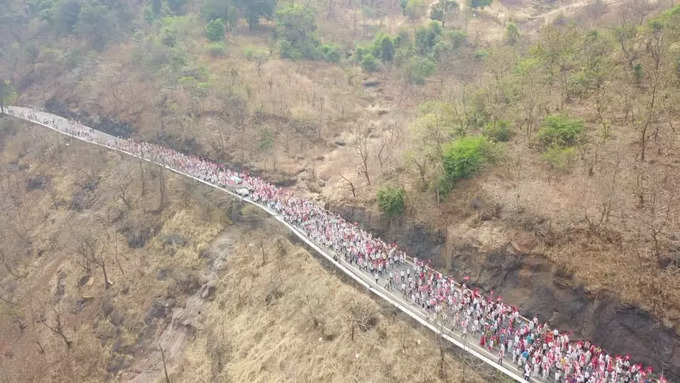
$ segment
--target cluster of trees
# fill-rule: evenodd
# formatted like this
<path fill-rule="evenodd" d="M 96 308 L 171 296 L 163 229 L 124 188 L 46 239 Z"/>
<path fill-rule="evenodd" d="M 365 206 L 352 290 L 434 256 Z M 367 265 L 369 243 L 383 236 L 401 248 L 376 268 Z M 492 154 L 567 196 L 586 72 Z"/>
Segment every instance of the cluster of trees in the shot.
<path fill-rule="evenodd" d="M 75 34 L 90 42 L 94 48 L 103 49 L 109 42 L 126 34 L 131 28 L 133 18 L 132 11 L 125 2 L 112 2 L 104 0 L 32 0 L 27 3 L 29 16 L 47 21 L 54 31 L 63 36 Z"/>
<path fill-rule="evenodd" d="M 537 146 L 543 153 L 543 157 L 552 167 L 557 169 L 566 170 L 574 159 L 576 154 L 575 146 L 579 144 L 583 143 L 585 130 L 584 123 L 577 119 L 573 119 L 563 115 L 557 114 L 546 117 L 536 135 Z"/>
<path fill-rule="evenodd" d="M 206 0 L 201 9 L 201 17 L 209 23 L 219 19 L 224 25 L 226 30 L 230 30 L 241 20 L 245 19 L 251 29 L 256 28 L 260 23 L 261 19 L 272 19 L 277 6 L 277 0 Z"/>
<path fill-rule="evenodd" d="M 354 58 L 362 67 L 365 71 L 370 72 L 378 71 L 383 66 L 393 63 L 403 69 L 406 78 L 410 83 L 423 84 L 427 78 L 435 72 L 438 63 L 448 58 L 448 54 L 457 50 L 465 43 L 466 35 L 460 31 L 444 29 L 441 22 L 433 21 L 425 25 L 419 27 L 413 32 L 404 30 L 395 36 L 391 36 L 382 32 L 378 33 L 370 43 L 359 44 L 355 49 Z"/>
<path fill-rule="evenodd" d="M 323 44 L 318 36 L 315 11 L 310 7 L 306 5 L 293 3 L 282 7 L 276 11 L 275 17 L 276 27 L 275 33 L 281 57 L 296 60 L 304 59 L 311 60 L 324 60 L 330 62 L 339 62 L 341 58 L 340 48 L 332 44 Z"/>
<path fill-rule="evenodd" d="M 5 107 L 13 102 L 16 97 L 16 92 L 13 86 L 10 82 L 6 80 L 0 79 L 0 113 L 5 113 Z"/>

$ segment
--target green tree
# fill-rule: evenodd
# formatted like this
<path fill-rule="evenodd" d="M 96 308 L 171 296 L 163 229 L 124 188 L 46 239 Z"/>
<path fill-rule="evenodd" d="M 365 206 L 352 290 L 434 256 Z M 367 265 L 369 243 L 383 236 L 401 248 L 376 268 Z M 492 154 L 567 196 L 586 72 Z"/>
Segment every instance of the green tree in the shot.
<path fill-rule="evenodd" d="M 405 190 L 402 188 L 396 188 L 387 186 L 380 189 L 377 194 L 378 204 L 382 212 L 391 218 L 403 214 L 405 207 Z"/>
<path fill-rule="evenodd" d="M 108 42 L 118 34 L 116 32 L 118 28 L 114 12 L 104 5 L 94 1 L 89 1 L 84 3 L 81 9 L 75 29 L 76 32 L 90 41 L 96 49 L 102 50 Z"/>
<path fill-rule="evenodd" d="M 566 147 L 575 145 L 581 142 L 583 138 L 584 126 L 583 122 L 577 119 L 573 119 L 561 114 L 555 114 L 545 118 L 542 125 L 537 134 L 537 141 L 541 148 L 546 149 L 552 147 Z"/>
<path fill-rule="evenodd" d="M 320 43 L 316 35 L 316 31 L 317 27 L 313 10 L 309 7 L 301 4 L 290 4 L 279 9 L 276 13 L 275 19 L 276 25 L 276 36 L 279 42 L 280 52 L 282 57 L 296 60 L 299 59 L 318 59 L 320 56 L 319 47 Z"/>
<path fill-rule="evenodd" d="M 10 82 L 5 80 L 0 79 L 0 113 L 5 113 L 5 108 L 8 104 L 13 103 L 16 98 L 16 92 L 14 88 Z"/>
<path fill-rule="evenodd" d="M 323 59 L 328 62 L 337 63 L 340 61 L 341 57 L 340 49 L 336 45 L 332 44 L 323 44 L 320 48 L 320 52 Z"/>
<path fill-rule="evenodd" d="M 483 165 L 492 158 L 491 151 L 491 143 L 483 136 L 467 136 L 451 142 L 444 147 L 443 164 L 446 179 L 452 186 L 457 181 L 464 178 L 468 178 L 480 170 Z"/>
<path fill-rule="evenodd" d="M 508 24 L 506 28 L 505 37 L 505 41 L 510 45 L 515 45 L 518 41 L 519 43 L 520 35 L 519 30 L 516 24 L 512 22 L 508 23 Z"/>
<path fill-rule="evenodd" d="M 438 21 L 442 23 L 442 27 L 445 27 L 447 21 L 455 11 L 459 8 L 459 4 L 453 0 L 440 0 L 432 6 L 430 13 L 430 19 Z"/>
<path fill-rule="evenodd" d="M 271 19 L 274 15 L 277 3 L 277 0 L 236 0 L 236 6 L 240 9 L 243 16 L 248 23 L 250 29 L 257 27 L 261 18 Z"/>
<path fill-rule="evenodd" d="M 503 120 L 495 120 L 486 124 L 483 131 L 483 134 L 492 140 L 496 142 L 505 142 L 509 141 L 513 134 L 511 130 L 507 121 Z"/>
<path fill-rule="evenodd" d="M 205 30 L 205 34 L 207 38 L 211 41 L 221 41 L 224 39 L 225 29 L 225 25 L 222 19 L 217 18 L 211 21 L 206 25 Z"/>
<path fill-rule="evenodd" d="M 218 19 L 223 19 L 226 28 L 227 26 L 230 30 L 234 24 L 235 25 L 239 17 L 239 12 L 238 10 L 231 0 L 205 0 L 200 12 L 203 19 L 209 22 Z"/>
<path fill-rule="evenodd" d="M 426 78 L 433 74 L 436 70 L 436 66 L 435 62 L 428 58 L 420 57 L 413 57 L 406 65 L 404 69 L 407 81 L 412 84 L 423 85 L 425 82 Z"/>
<path fill-rule="evenodd" d="M 492 0 L 469 0 L 469 6 L 474 9 L 482 9 L 492 4 Z"/>
<path fill-rule="evenodd" d="M 367 72 L 376 72 L 380 68 L 378 60 L 370 53 L 368 53 L 362 56 L 361 63 L 362 69 Z"/>
<path fill-rule="evenodd" d="M 383 62 L 390 62 L 394 59 L 395 51 L 394 43 L 390 37 L 384 34 L 380 40 L 380 57 Z"/>
<path fill-rule="evenodd" d="M 54 25 L 58 33 L 64 34 L 68 34 L 72 33 L 76 24 L 77 24 L 81 9 L 81 3 L 77 0 L 60 0 L 56 5 L 53 20 Z"/>
<path fill-rule="evenodd" d="M 187 3 L 187 0 L 166 0 L 171 11 L 176 15 L 180 15 L 184 14 Z"/>
<path fill-rule="evenodd" d="M 424 0 L 408 0 L 404 10 L 405 15 L 411 20 L 414 21 L 419 19 L 424 16 L 427 9 L 427 4 L 425 4 Z"/>

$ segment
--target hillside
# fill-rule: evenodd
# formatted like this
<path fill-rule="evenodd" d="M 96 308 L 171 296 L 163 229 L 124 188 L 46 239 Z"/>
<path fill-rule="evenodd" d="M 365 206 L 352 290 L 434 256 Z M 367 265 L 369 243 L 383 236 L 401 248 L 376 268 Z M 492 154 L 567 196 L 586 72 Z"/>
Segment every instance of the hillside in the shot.
<path fill-rule="evenodd" d="M 3 206 L 3 276 L 0 280 L 0 332 L 1 378 L 14 382 L 43 382 L 102 381 L 153 382 L 163 380 L 162 348 L 171 381 L 262 381 L 318 380 L 343 382 L 356 379 L 383 382 L 413 379 L 420 381 L 483 381 L 498 380 L 491 371 L 455 350 L 444 354 L 444 376 L 440 376 L 440 356 L 436 338 L 348 283 L 295 242 L 291 243 L 285 229 L 251 208 L 244 208 L 220 193 L 171 174 L 160 174 L 159 169 L 46 132 L 42 128 L 2 121 L 2 143 L 3 204 L 21 199 L 15 207 Z M 165 202 L 161 204 L 161 181 L 165 186 Z M 31 360 L 33 368 L 27 370 L 23 361 Z M 101 264 L 106 265 L 107 286 Z"/>
<path fill-rule="evenodd" d="M 516 1 L 474 2 L 370 0 L 285 2 L 261 1 L 257 10 L 237 1 L 126 1 L 114 9 L 107 2 L 53 1 L 6 2 L 1 11 L 0 79 L 7 79 L 2 98 L 18 105 L 37 105 L 115 134 L 156 142 L 248 170 L 328 206 L 459 277 L 469 276 L 479 289 L 501 293 L 528 315 L 537 315 L 581 338 L 593 339 L 615 353 L 632 353 L 635 357 L 680 375 L 680 205 L 676 193 L 680 185 L 678 136 L 680 12 L 672 1 Z M 6 253 L 14 255 L 4 277 L 11 281 L 26 272 L 52 274 L 60 268 L 42 263 L 42 256 L 67 245 L 35 247 L 22 233 L 38 225 L 54 225 L 41 215 L 59 203 L 72 205 L 70 179 L 91 179 L 101 172 L 113 178 L 120 159 L 89 163 L 84 152 L 65 159 L 60 145 L 40 157 L 34 143 L 11 135 L 0 140 L 10 175 L 2 201 L 11 227 L 2 230 Z M 200 274 L 210 263 L 195 257 L 216 241 L 223 230 L 245 230 L 214 218 L 181 236 L 203 245 L 173 259 Z M 155 216 L 144 213 L 164 204 L 150 197 L 139 201 L 123 236 L 134 238 L 159 231 L 176 207 L 170 202 Z M 403 191 L 401 209 L 386 211 L 378 192 Z M 69 173 L 61 162 L 97 164 L 97 170 Z M 159 262 L 150 250 L 168 245 L 146 243 L 136 251 L 151 263 Z M 93 191 L 75 196 L 77 206 L 105 199 Z M 249 225 L 260 233 L 242 242 L 254 243 L 274 228 Z M 61 165 L 47 180 L 27 173 Z M 187 206 L 195 205 L 194 191 L 173 196 Z M 52 179 L 56 183 L 49 197 L 40 189 Z M 90 217 L 78 224 L 89 229 L 100 219 Z M 87 233 L 74 229 L 71 240 Z M 126 206 L 125 197 L 109 197 Z M 312 350 L 299 345 L 292 353 Z"/>

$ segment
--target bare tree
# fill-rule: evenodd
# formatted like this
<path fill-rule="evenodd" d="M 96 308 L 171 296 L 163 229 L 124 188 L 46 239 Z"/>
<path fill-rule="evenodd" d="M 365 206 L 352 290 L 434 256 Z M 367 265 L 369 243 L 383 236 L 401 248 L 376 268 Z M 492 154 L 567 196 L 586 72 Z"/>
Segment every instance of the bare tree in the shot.
<path fill-rule="evenodd" d="M 130 185 L 132 184 L 132 180 L 128 177 L 125 177 L 118 186 L 118 199 L 122 201 L 128 209 L 128 210 L 132 210 L 132 199 L 130 195 Z"/>
<path fill-rule="evenodd" d="M 356 192 L 356 190 L 354 184 L 347 178 L 343 175 L 340 175 L 343 180 L 349 185 L 353 196 L 355 198 L 357 197 Z"/>
<path fill-rule="evenodd" d="M 350 306 L 349 310 L 344 317 L 348 325 L 350 333 L 350 339 L 354 341 L 356 330 L 367 331 L 375 324 L 375 316 L 373 311 L 369 308 L 355 301 Z"/>
<path fill-rule="evenodd" d="M 370 177 L 368 164 L 369 156 L 369 150 L 368 145 L 369 137 L 369 133 L 368 129 L 355 129 L 355 135 L 354 140 L 352 146 L 355 152 L 359 159 L 360 163 L 360 172 L 366 179 L 368 185 L 371 185 L 371 181 Z"/>
<path fill-rule="evenodd" d="M 159 192 L 160 196 L 159 201 L 159 205 L 156 212 L 162 212 L 167 205 L 167 189 L 165 173 L 165 169 L 160 166 L 158 175 L 159 183 Z"/>
<path fill-rule="evenodd" d="M 93 265 L 101 268 L 105 283 L 105 288 L 107 289 L 113 284 L 109 281 L 106 265 L 105 253 L 106 243 L 93 236 L 89 235 L 80 238 L 76 251 L 80 258 L 79 264 L 86 272 L 90 273 Z"/>
<path fill-rule="evenodd" d="M 47 319 L 43 317 L 38 320 L 38 323 L 42 324 L 43 326 L 47 328 L 53 333 L 61 338 L 64 342 L 68 350 L 70 350 L 72 345 L 72 341 L 65 335 L 62 323 L 61 317 L 61 313 L 57 309 L 53 309 L 55 314 L 55 325 L 50 325 L 47 320 Z"/>
<path fill-rule="evenodd" d="M 161 354 L 164 372 L 165 378 L 166 383 L 170 383 L 170 380 L 168 374 L 166 361 L 164 349 L 159 344 L 159 347 Z"/>

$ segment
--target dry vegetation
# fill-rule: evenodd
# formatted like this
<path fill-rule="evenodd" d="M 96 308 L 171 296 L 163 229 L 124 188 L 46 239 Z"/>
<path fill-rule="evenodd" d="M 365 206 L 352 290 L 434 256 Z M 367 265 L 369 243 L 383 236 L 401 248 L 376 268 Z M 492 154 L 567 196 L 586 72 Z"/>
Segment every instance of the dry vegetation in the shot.
<path fill-rule="evenodd" d="M 0 131 L 4 145 L 0 158 L 3 181 L 3 271 L 0 281 L 0 380 L 4 382 L 95 382 L 104 381 L 163 382 L 163 352 L 171 382 L 258 381 L 360 381 L 391 382 L 409 380 L 424 382 L 492 381 L 498 379 L 489 370 L 454 350 L 445 352 L 443 376 L 437 340 L 428 332 L 419 329 L 403 316 L 354 287 L 297 244 L 289 243 L 286 231 L 254 209 L 242 208 L 218 192 L 171 174 L 164 175 L 167 193 L 162 207 L 158 169 L 91 146 L 65 139 L 36 127 L 3 121 Z M 101 265 L 106 265 L 108 285 Z M 85 254 L 92 255 L 90 268 Z"/>
<path fill-rule="evenodd" d="M 204 35 L 199 1 L 190 1 L 186 15 L 137 23 L 135 35 L 127 35 L 99 50 L 90 49 L 81 36 L 54 38 L 47 22 L 32 20 L 0 44 L 0 76 L 17 85 L 19 104 L 46 105 L 57 113 L 71 115 L 100 128 L 123 129 L 134 136 L 250 169 L 305 196 L 326 202 L 376 210 L 376 190 L 388 184 L 406 189 L 406 219 L 447 234 L 447 250 L 464 243 L 486 251 L 512 246 L 519 255 L 542 255 L 595 297 L 604 291 L 647 310 L 680 333 L 680 218 L 677 117 L 678 87 L 669 63 L 678 55 L 677 41 L 663 40 L 664 62 L 654 72 L 654 41 L 645 21 L 673 5 L 671 1 L 499 1 L 476 13 L 464 5 L 449 21 L 449 26 L 466 32 L 465 45 L 437 63 L 437 71 L 421 84 L 410 83 L 402 65 L 386 64 L 378 72 L 366 73 L 351 55 L 358 42 L 370 41 L 381 31 L 394 35 L 403 30 L 411 32 L 428 21 L 427 16 L 405 17 L 397 0 L 303 1 L 314 9 L 320 40 L 337 44 L 342 54 L 341 63 L 280 59 L 271 19 L 251 31 L 243 20 L 226 33 L 224 52 L 215 54 Z M 169 297 L 167 290 L 186 269 L 198 276 L 210 265 L 196 254 L 219 243 L 222 230 L 240 231 L 204 204 L 229 205 L 215 196 L 197 202 L 204 193 L 170 176 L 102 153 L 48 138 L 34 139 L 0 139 L 7 176 L 2 186 L 5 221 L 3 258 L 7 281 L 29 278 L 52 297 L 59 283 L 70 287 L 88 271 L 89 282 L 110 300 L 139 307 L 136 324 L 119 339 L 138 339 L 144 309 L 157 297 Z M 235 380 L 285 381 L 311 378 L 351 381 L 356 367 L 358 376 L 389 380 L 385 365 L 393 369 L 395 382 L 412 373 L 410 362 L 398 363 L 388 351 L 399 349 L 393 335 L 381 340 L 380 334 L 399 334 L 406 325 L 333 278 L 311 288 L 313 280 L 275 279 L 262 270 L 274 269 L 275 262 L 316 275 L 319 266 L 289 248 L 287 257 L 270 257 L 264 266 L 244 261 L 251 255 L 259 259 L 261 229 L 251 231 L 233 244 L 234 264 L 221 273 L 216 298 L 206 307 L 202 334 L 188 345 L 187 360 L 174 362 L 173 374 L 187 380 L 197 371 L 208 382 L 215 376 L 230 376 Z M 442 173 L 441 144 L 460 135 L 482 133 L 485 127 L 468 122 L 481 115 L 491 121 L 506 120 L 513 134 L 496 159 L 474 178 L 459 181 L 446 197 L 435 186 Z M 52 329 L 72 316 L 66 309 L 32 314 L 33 308 L 13 305 L 21 295 L 10 293 L 24 284 L 12 282 L 5 296 L 12 331 L 34 331 L 21 342 L 61 351 L 64 342 Z M 583 51 L 574 52 L 564 41 L 585 41 L 587 28 L 596 28 L 608 43 L 607 58 L 615 65 L 600 72 L 607 78 L 597 89 L 573 96 L 571 75 L 581 69 Z M 547 115 L 559 112 L 584 121 L 584 140 L 567 155 L 550 159 L 536 147 L 536 133 Z M 341 312 L 320 323 L 303 309 L 314 299 L 331 311 L 360 299 L 379 318 L 377 328 L 359 334 L 355 349 L 348 345 Z M 423 104 L 430 101 L 446 104 L 451 118 L 438 130 L 419 132 Z M 538 41 L 572 54 L 549 70 L 532 64 Z M 103 299 L 81 296 L 86 305 L 77 323 L 94 328 Z M 177 233 L 190 244 L 171 249 L 159 238 Z M 113 345 L 82 336 L 113 360 Z M 616 32 L 634 26 L 643 33 L 618 42 Z M 91 241 L 76 225 L 86 226 L 109 241 Z M 511 44 L 506 36 L 511 23 L 518 27 L 520 40 Z M 156 372 L 160 355 L 134 349 L 133 356 L 149 355 Z M 239 326 L 227 327 L 218 313 L 230 312 Z M 141 235 L 154 237 L 137 250 L 128 248 Z M 122 279 L 130 281 L 128 296 L 116 295 Z M 160 177 L 167 177 L 167 198 L 159 196 Z M 122 278 L 125 269 L 146 271 L 137 278 Z M 105 257 L 111 288 L 105 289 L 102 264 Z M 372 365 L 366 355 L 381 354 L 384 365 Z M 450 254 L 444 253 L 434 262 L 450 267 Z M 286 292 L 268 305 L 272 287 Z M 155 278 L 165 266 L 177 277 Z M 326 367 L 317 370 L 312 363 L 320 355 L 334 355 L 317 363 Z M 159 49 L 169 37 L 179 49 Z M 635 83 L 635 62 L 646 70 Z M 70 272 L 59 282 L 60 265 Z M 450 361 L 452 371 L 461 370 L 459 362 Z M 145 291 L 147 280 L 160 287 Z M 214 344 L 214 339 L 229 339 L 228 344 Z M 75 366 L 68 357 L 59 366 Z M 101 190 L 115 190 L 115 195 L 101 195 Z M 55 308 L 68 304 L 53 298 Z M 86 160 L 104 156 L 107 162 Z M 518 76 L 522 64 L 530 69 Z M 292 288 L 305 282 L 310 288 Z"/>

